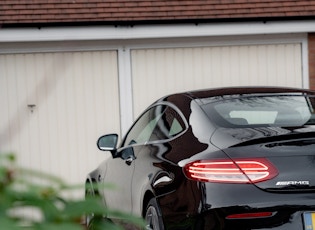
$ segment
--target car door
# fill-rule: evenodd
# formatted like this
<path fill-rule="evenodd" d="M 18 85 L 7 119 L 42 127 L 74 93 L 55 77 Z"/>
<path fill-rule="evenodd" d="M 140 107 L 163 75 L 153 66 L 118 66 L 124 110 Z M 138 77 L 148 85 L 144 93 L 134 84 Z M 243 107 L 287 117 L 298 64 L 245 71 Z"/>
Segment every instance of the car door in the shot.
<path fill-rule="evenodd" d="M 105 205 L 110 208 L 123 211 L 128 213 L 132 211 L 131 193 L 132 181 L 137 153 L 141 151 L 143 147 L 148 141 L 165 107 L 166 106 L 155 106 L 146 111 L 134 124 L 127 134 L 121 145 L 117 153 L 119 157 L 108 161 L 103 180 L 105 184 L 109 184 L 111 188 L 105 187 L 103 191 L 104 195 Z"/>
<path fill-rule="evenodd" d="M 163 105 L 163 107 L 156 107 L 155 114 L 159 114 L 156 118 L 154 127 L 146 144 L 140 149 L 142 150 L 136 152 L 135 169 L 132 179 L 132 194 L 133 214 L 137 215 L 141 215 L 142 212 L 143 198 L 147 190 L 152 190 L 151 186 L 155 187 L 159 187 L 159 184 L 165 182 L 170 182 L 174 179 L 169 173 L 167 169 L 163 167 L 164 163 L 164 154 L 170 151 L 172 147 L 168 141 L 174 138 L 178 135 L 186 130 L 186 124 L 180 115 L 171 107 Z"/>
<path fill-rule="evenodd" d="M 131 182 L 131 176 L 133 172 L 134 164 L 127 165 L 124 159 L 119 158 L 109 159 L 106 166 L 105 173 L 103 178 L 104 186 L 103 190 L 104 200 L 106 206 L 111 209 L 119 209 L 126 212 L 130 211 L 131 204 L 130 199 L 128 192 Z M 132 151 L 132 148 L 123 151 Z"/>

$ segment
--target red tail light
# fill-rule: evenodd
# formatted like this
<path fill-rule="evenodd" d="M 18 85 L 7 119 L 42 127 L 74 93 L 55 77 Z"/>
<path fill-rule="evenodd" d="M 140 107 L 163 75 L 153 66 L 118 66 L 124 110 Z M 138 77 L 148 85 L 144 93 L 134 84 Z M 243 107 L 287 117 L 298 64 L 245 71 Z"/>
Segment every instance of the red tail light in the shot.
<path fill-rule="evenodd" d="M 271 163 L 267 159 L 261 158 L 255 159 L 238 159 L 233 161 L 231 160 L 206 160 L 196 161 L 188 164 L 184 167 L 184 171 L 186 176 L 191 179 L 196 180 L 207 182 L 237 183 L 255 183 L 271 179 L 277 175 L 277 171 Z"/>
<path fill-rule="evenodd" d="M 271 217 L 275 215 L 275 213 L 273 212 L 258 212 L 254 213 L 246 213 L 236 214 L 232 214 L 227 216 L 226 219 L 245 219 L 262 218 Z"/>

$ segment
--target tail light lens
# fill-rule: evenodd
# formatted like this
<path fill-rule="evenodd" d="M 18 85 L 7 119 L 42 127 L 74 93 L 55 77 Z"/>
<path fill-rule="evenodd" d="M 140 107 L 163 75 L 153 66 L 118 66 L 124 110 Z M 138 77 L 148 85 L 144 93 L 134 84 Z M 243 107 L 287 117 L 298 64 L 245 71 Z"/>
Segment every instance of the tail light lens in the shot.
<path fill-rule="evenodd" d="M 193 162 L 185 165 L 184 170 L 186 176 L 191 179 L 201 181 L 207 182 L 236 183 L 256 183 L 271 179 L 275 177 L 278 173 L 274 166 L 265 158 L 259 158 L 255 159 L 250 159 L 224 160 L 202 160 Z"/>
<path fill-rule="evenodd" d="M 262 218 L 271 217 L 275 215 L 275 213 L 273 212 L 256 212 L 252 213 L 246 213 L 236 214 L 232 214 L 227 216 L 226 219 L 245 219 Z"/>

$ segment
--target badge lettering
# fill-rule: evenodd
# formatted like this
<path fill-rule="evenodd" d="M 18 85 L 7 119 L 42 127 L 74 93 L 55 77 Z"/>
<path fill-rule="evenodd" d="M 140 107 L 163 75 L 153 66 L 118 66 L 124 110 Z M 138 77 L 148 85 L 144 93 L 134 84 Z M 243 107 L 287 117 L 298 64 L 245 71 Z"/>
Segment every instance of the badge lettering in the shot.
<path fill-rule="evenodd" d="M 309 181 L 278 181 L 276 184 L 276 186 L 282 186 L 297 185 L 308 185 L 310 184 Z"/>

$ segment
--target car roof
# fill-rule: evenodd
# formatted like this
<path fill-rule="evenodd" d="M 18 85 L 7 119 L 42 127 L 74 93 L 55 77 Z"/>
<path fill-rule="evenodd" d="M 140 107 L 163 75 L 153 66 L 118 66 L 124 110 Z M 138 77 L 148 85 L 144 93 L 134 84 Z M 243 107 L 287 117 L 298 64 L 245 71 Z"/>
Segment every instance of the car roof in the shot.
<path fill-rule="evenodd" d="M 207 98 L 223 96 L 228 95 L 238 95 L 255 94 L 259 95 L 260 94 L 296 94 L 294 93 L 302 94 L 315 95 L 315 91 L 300 88 L 282 87 L 261 87 L 252 86 L 248 87 L 232 87 L 212 88 L 197 90 L 189 91 L 167 95 L 154 102 L 151 106 L 157 103 L 166 102 L 170 102 L 177 106 L 181 108 L 186 107 L 189 111 L 189 107 L 187 107 L 193 99 L 198 105 L 204 104 L 203 99 Z"/>
<path fill-rule="evenodd" d="M 306 89 L 297 88 L 283 87 L 226 87 L 222 88 L 204 89 L 203 90 L 189 91 L 184 94 L 190 95 L 189 96 L 193 99 L 198 99 L 227 95 L 234 95 L 253 94 L 263 94 L 284 93 L 301 93 L 306 94 L 315 95 L 315 91 L 310 90 Z"/>

